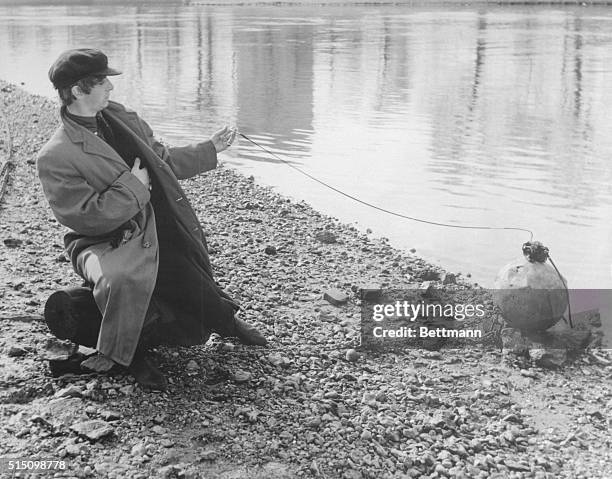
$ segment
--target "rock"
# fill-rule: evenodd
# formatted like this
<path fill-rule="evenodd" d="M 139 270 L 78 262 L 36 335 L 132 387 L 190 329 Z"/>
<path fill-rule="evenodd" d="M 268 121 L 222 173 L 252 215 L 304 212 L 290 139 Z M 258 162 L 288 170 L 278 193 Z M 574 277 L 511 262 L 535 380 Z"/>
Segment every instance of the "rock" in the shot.
<path fill-rule="evenodd" d="M 272 255 L 276 255 L 277 253 L 277 249 L 275 246 L 269 245 L 264 249 L 265 254 Z"/>
<path fill-rule="evenodd" d="M 144 443 L 138 443 L 132 447 L 130 454 L 133 456 L 139 457 L 144 456 L 147 452 Z"/>
<path fill-rule="evenodd" d="M 212 449 L 208 449 L 203 451 L 200 453 L 200 460 L 205 461 L 214 461 L 218 458 L 218 453 Z"/>
<path fill-rule="evenodd" d="M 362 440 L 369 441 L 371 438 L 372 440 L 372 435 L 370 431 L 368 430 L 363 430 L 360 436 Z"/>
<path fill-rule="evenodd" d="M 41 352 L 42 359 L 51 361 L 55 360 L 56 361 L 65 360 L 77 352 L 79 346 L 69 341 L 64 341 L 54 338 L 50 338 L 45 343 Z"/>
<path fill-rule="evenodd" d="M 344 479 L 363 479 L 363 476 L 361 472 L 355 469 L 347 469 L 344 473 L 342 477 Z"/>
<path fill-rule="evenodd" d="M 337 242 L 337 238 L 335 234 L 329 230 L 325 230 L 325 231 L 315 234 L 315 238 L 322 243 L 327 244 L 332 244 Z"/>
<path fill-rule="evenodd" d="M 351 362 L 355 362 L 359 360 L 360 356 L 360 352 L 359 354 L 355 349 L 348 349 L 345 356 L 347 361 Z"/>
<path fill-rule="evenodd" d="M 132 385 L 127 385 L 120 388 L 119 389 L 120 392 L 125 395 L 128 396 L 133 394 L 135 390 L 135 387 Z"/>
<path fill-rule="evenodd" d="M 166 429 L 165 428 L 158 425 L 151 427 L 151 431 L 159 435 L 163 435 L 166 433 Z"/>
<path fill-rule="evenodd" d="M 220 349 L 222 351 L 231 352 L 235 351 L 236 347 L 237 346 L 232 343 L 228 342 L 225 342 L 221 344 Z"/>
<path fill-rule="evenodd" d="M 172 464 L 162 467 L 158 471 L 158 476 L 163 479 L 167 479 L 178 478 L 181 471 L 181 468 L 177 465 Z"/>
<path fill-rule="evenodd" d="M 529 355 L 536 365 L 543 368 L 552 369 L 558 368 L 564 365 L 567 360 L 567 351 L 563 349 L 555 349 L 551 350 L 541 349 L 529 349 Z"/>
<path fill-rule="evenodd" d="M 349 301 L 349 296 L 341 290 L 333 288 L 326 291 L 323 296 L 323 299 L 327 301 L 331 304 L 335 306 L 340 306 L 345 304 Z"/>
<path fill-rule="evenodd" d="M 504 459 L 504 463 L 510 470 L 515 471 L 526 472 L 530 472 L 530 468 L 528 464 L 521 462 L 515 461 L 508 459 Z"/>
<path fill-rule="evenodd" d="M 290 364 L 290 360 L 278 353 L 273 353 L 267 356 L 267 358 L 269 362 L 275 366 L 277 366 L 288 367 Z"/>
<path fill-rule="evenodd" d="M 81 452 L 82 446 L 77 444 L 70 444 L 65 447 L 65 450 L 68 456 L 77 456 L 81 454 Z"/>
<path fill-rule="evenodd" d="M 80 387 L 74 386 L 69 386 L 67 387 L 62 389 L 58 391 L 54 394 L 54 397 L 58 398 L 69 397 L 82 397 L 83 395 L 83 391 Z"/>
<path fill-rule="evenodd" d="M 20 239 L 14 238 L 7 238 L 3 240 L 4 245 L 9 248 L 15 248 L 20 247 L 23 243 L 24 242 Z"/>
<path fill-rule="evenodd" d="M 121 419 L 121 413 L 120 413 L 116 411 L 109 410 L 105 410 L 100 412 L 100 415 L 104 420 L 109 421 L 113 421 Z"/>
<path fill-rule="evenodd" d="M 456 284 L 457 282 L 457 277 L 455 274 L 451 273 L 446 273 L 443 278 L 441 282 L 445 285 L 452 284 Z"/>
<path fill-rule="evenodd" d="M 429 269 L 425 269 L 427 270 L 422 271 L 420 275 L 421 280 L 424 281 L 436 281 L 440 279 L 441 275 L 441 273 L 437 271 Z"/>
<path fill-rule="evenodd" d="M 73 424 L 70 428 L 72 430 L 78 434 L 92 441 L 96 441 L 106 436 L 113 434 L 114 430 L 113 427 L 104 421 L 98 420 L 90 420 Z"/>
<path fill-rule="evenodd" d="M 23 356 L 27 354 L 26 350 L 20 347 L 16 346 L 11 346 L 8 351 L 8 353 L 7 353 L 9 357 L 19 357 Z"/>
<path fill-rule="evenodd" d="M 65 397 L 63 398 L 54 399 L 41 406 L 40 411 L 39 410 L 41 416 L 46 418 L 55 428 L 62 428 L 63 426 L 67 426 L 75 422 L 75 421 L 86 420 L 87 416 L 84 414 L 85 406 L 81 399 L 72 397 Z"/>
<path fill-rule="evenodd" d="M 242 370 L 236 370 L 234 373 L 233 378 L 236 383 L 241 384 L 247 382 L 251 379 L 251 375 L 249 372 Z"/>
<path fill-rule="evenodd" d="M 187 371 L 192 372 L 198 371 L 201 368 L 195 360 L 190 360 L 185 367 Z"/>

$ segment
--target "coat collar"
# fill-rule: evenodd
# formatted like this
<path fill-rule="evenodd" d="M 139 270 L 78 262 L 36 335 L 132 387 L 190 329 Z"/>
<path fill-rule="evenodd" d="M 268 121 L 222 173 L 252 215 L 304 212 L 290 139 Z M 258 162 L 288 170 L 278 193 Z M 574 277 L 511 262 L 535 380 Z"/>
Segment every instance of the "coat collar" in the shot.
<path fill-rule="evenodd" d="M 118 153 L 109 145 L 103 140 L 85 128 L 81 126 L 65 115 L 66 108 L 64 105 L 60 111 L 61 117 L 66 134 L 71 141 L 76 144 L 80 144 L 84 152 L 90 154 L 98 155 L 112 160 L 118 162 L 124 166 L 127 166 Z"/>

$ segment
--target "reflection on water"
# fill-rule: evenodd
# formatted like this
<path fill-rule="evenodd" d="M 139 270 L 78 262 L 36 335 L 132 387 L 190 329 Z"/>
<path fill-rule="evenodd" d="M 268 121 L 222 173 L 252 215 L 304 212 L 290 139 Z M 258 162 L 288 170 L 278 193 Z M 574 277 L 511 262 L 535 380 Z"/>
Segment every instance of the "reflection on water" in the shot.
<path fill-rule="evenodd" d="M 264 146 L 316 176 L 364 200 L 407 215 L 456 224 L 528 227 L 547 245 L 573 288 L 612 288 L 612 208 L 611 117 L 612 9 L 426 9 L 367 7 L 324 8 L 276 7 L 185 7 L 175 6 L 0 7 L 0 76 L 41 94 L 53 95 L 45 76 L 50 62 L 65 48 L 91 45 L 107 51 L 113 65 L 125 71 L 115 82 L 114 97 L 140 111 L 161 135 L 176 143 L 201 138 L 223 123 L 233 124 Z M 399 220 L 351 202 L 299 175 L 244 140 L 225 157 L 230 164 L 345 221 L 355 221 L 454 270 L 469 272 L 480 282 L 489 285 L 500 267 L 520 253 L 520 244 L 530 238 L 518 232 L 445 229 Z"/>

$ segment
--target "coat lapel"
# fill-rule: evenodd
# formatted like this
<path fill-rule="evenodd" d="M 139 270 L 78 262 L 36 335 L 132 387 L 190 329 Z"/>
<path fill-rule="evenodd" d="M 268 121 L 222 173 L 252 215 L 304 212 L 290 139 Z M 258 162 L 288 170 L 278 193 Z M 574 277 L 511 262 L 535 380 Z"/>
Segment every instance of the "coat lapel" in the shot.
<path fill-rule="evenodd" d="M 85 153 L 102 156 L 120 164 L 125 170 L 127 166 L 123 160 L 115 150 L 103 140 L 85 128 L 79 125 L 65 115 L 64 116 L 63 111 L 61 116 L 63 123 L 65 132 L 72 142 L 76 144 L 80 144 Z"/>

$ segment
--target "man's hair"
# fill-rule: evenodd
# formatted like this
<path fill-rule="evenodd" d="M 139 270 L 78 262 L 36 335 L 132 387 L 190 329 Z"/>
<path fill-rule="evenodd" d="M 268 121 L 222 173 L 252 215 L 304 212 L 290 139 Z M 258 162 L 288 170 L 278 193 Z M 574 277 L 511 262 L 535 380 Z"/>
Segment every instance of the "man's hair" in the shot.
<path fill-rule="evenodd" d="M 76 83 L 72 85 L 62 88 L 58 88 L 58 93 L 61 101 L 64 106 L 67 106 L 73 103 L 76 99 L 72 93 L 72 86 L 78 86 L 85 94 L 89 94 L 95 86 L 103 83 L 106 76 L 92 75 L 84 78 L 80 80 Z"/>

